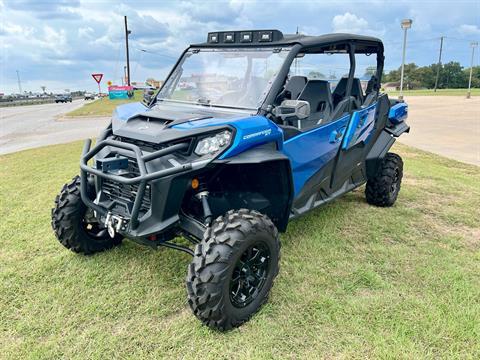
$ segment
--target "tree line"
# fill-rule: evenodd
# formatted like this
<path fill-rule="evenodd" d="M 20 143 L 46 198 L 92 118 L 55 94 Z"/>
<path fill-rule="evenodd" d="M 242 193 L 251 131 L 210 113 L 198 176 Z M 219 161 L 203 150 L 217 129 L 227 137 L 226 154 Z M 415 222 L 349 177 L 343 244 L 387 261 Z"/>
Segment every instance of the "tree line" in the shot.
<path fill-rule="evenodd" d="M 404 86 L 409 89 L 429 88 L 434 88 L 438 68 L 438 64 L 432 64 L 428 66 L 419 66 L 414 63 L 405 64 L 404 71 Z M 441 65 L 439 75 L 437 88 L 467 88 L 469 79 L 470 67 L 466 68 L 462 67 L 459 62 L 451 62 Z M 393 82 L 400 82 L 401 67 L 391 71 L 382 76 L 382 83 Z M 480 88 L 480 66 L 474 66 L 472 72 L 472 82 L 471 87 Z"/>

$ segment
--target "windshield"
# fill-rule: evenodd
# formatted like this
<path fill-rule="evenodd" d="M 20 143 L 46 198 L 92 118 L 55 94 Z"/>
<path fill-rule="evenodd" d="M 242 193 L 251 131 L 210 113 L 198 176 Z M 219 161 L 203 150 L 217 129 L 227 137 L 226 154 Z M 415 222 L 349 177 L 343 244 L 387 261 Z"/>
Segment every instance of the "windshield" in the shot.
<path fill-rule="evenodd" d="M 158 99 L 205 105 L 252 109 L 258 109 L 264 100 L 290 49 L 258 48 L 260 49 L 213 49 L 189 50 L 175 69 L 158 95 Z"/>

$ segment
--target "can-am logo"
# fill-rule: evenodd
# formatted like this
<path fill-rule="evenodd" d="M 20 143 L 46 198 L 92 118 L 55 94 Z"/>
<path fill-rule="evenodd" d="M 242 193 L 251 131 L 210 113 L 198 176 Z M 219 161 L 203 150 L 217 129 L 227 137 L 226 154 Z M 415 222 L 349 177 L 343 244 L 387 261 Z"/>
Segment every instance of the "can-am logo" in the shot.
<path fill-rule="evenodd" d="M 271 129 L 268 129 L 254 133 L 243 136 L 243 140 L 247 140 L 254 137 L 261 136 L 267 136 L 271 134 L 272 130 Z"/>

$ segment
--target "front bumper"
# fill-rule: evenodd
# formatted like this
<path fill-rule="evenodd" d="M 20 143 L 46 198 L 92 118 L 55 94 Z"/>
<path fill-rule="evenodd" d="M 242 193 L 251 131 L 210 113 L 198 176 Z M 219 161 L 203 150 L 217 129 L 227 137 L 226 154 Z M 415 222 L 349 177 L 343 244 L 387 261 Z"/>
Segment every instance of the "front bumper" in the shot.
<path fill-rule="evenodd" d="M 144 154 L 139 146 L 129 143 L 108 139 L 98 142 L 91 150 L 91 140 L 86 141 L 83 149 L 80 166 L 81 182 L 81 196 L 84 204 L 94 210 L 98 219 L 106 222 L 113 217 L 117 222 L 116 230 L 125 236 L 133 238 L 143 238 L 160 233 L 171 227 L 180 220 L 179 215 L 179 207 L 189 181 L 196 171 L 201 169 L 211 162 L 211 159 L 200 159 L 181 163 L 176 161 L 169 167 L 159 165 L 163 159 L 175 153 L 186 149 L 190 144 L 186 142 L 171 145 L 159 150 Z M 115 201 L 103 201 L 99 195 L 102 191 L 102 182 L 107 182 L 121 186 L 127 186 L 134 199 L 128 208 L 128 212 L 121 214 L 114 214 L 114 207 Z M 131 177 L 113 173 L 104 169 L 88 165 L 89 160 L 95 157 L 108 156 L 109 158 L 113 156 L 124 156 L 137 167 L 138 173 Z M 95 177 L 96 195 L 93 200 L 88 190 L 88 182 L 89 174 Z M 150 209 L 147 214 L 142 214 L 141 210 L 145 208 L 145 203 L 149 201 Z M 146 200 L 145 195 L 152 198 Z M 179 180 L 174 184 L 174 179 Z"/>

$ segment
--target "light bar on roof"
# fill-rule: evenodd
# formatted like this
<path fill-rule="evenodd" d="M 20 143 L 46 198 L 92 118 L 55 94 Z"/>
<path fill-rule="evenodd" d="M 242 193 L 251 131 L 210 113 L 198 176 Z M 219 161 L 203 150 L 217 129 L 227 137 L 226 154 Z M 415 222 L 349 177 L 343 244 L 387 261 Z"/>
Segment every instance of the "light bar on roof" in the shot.
<path fill-rule="evenodd" d="M 235 42 L 235 33 L 233 32 L 229 32 L 224 34 L 224 42 L 227 43 L 231 43 Z"/>
<path fill-rule="evenodd" d="M 252 42 L 253 40 L 252 32 L 241 32 L 240 35 L 240 42 L 244 43 L 248 42 Z"/>
<path fill-rule="evenodd" d="M 218 33 L 209 33 L 208 36 L 208 42 L 211 43 L 218 43 L 219 39 L 218 41 Z"/>
<path fill-rule="evenodd" d="M 259 32 L 259 41 L 262 42 L 271 42 L 272 40 L 272 32 L 270 31 L 263 31 Z"/>
<path fill-rule="evenodd" d="M 247 30 L 245 31 L 235 31 L 217 32 L 213 32 L 209 33 L 207 38 L 207 42 L 211 44 L 216 44 L 220 45 L 225 44 L 229 44 L 242 43 L 246 45 L 250 43 L 255 44 L 255 43 L 276 42 L 280 41 L 284 39 L 283 35 L 280 31 L 276 30 Z"/>

